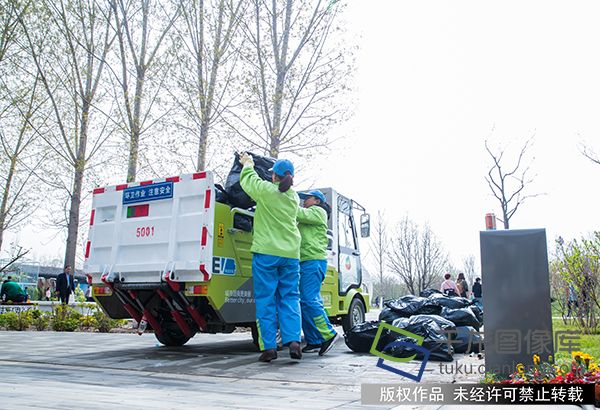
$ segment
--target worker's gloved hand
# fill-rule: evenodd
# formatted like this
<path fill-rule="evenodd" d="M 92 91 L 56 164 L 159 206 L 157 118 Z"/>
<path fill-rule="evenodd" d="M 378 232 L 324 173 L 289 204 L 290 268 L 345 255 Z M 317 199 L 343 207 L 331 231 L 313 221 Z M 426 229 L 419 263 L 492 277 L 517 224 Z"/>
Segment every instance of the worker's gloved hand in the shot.
<path fill-rule="evenodd" d="M 247 153 L 242 153 L 239 160 L 243 167 L 244 166 L 249 166 L 254 167 L 254 162 L 252 156 Z"/>

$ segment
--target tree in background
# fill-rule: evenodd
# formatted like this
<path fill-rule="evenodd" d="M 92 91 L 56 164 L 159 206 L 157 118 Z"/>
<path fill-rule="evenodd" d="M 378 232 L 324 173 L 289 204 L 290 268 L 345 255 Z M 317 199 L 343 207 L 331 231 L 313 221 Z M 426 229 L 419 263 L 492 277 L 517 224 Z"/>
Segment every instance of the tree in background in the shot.
<path fill-rule="evenodd" d="M 472 292 L 472 286 L 475 281 L 476 277 L 478 277 L 476 266 L 476 260 L 474 255 L 469 255 L 463 259 L 463 266 L 462 270 L 469 285 L 469 288 Z"/>
<path fill-rule="evenodd" d="M 502 210 L 504 229 L 509 229 L 510 220 L 520 206 L 524 203 L 526 199 L 538 196 L 539 194 L 524 194 L 525 190 L 528 185 L 533 182 L 534 177 L 529 177 L 530 165 L 523 165 L 524 158 L 533 141 L 533 136 L 524 143 L 516 160 L 510 161 L 505 158 L 505 149 L 501 148 L 494 150 L 490 148 L 487 139 L 485 142 L 485 148 L 491 159 L 492 164 L 485 179 L 493 195 L 499 202 Z M 507 160 L 510 164 L 506 164 Z"/>
<path fill-rule="evenodd" d="M 336 23 L 343 6 L 334 0 L 274 0 L 270 2 L 251 0 L 251 17 L 244 21 L 243 27 L 250 49 L 245 52 L 245 60 L 249 68 L 247 83 L 247 101 L 236 110 L 230 110 L 228 122 L 245 143 L 276 158 L 282 153 L 291 152 L 306 155 L 313 148 L 327 146 L 327 130 L 344 116 L 345 106 L 337 103 L 347 88 L 347 81 L 350 77 L 353 53 L 333 34 L 340 34 L 342 29 Z"/>
<path fill-rule="evenodd" d="M 172 38 L 177 62 L 172 74 L 177 85 L 171 92 L 175 105 L 173 126 L 182 128 L 186 134 L 192 136 L 195 149 L 194 167 L 198 171 L 206 169 L 210 132 L 223 114 L 235 102 L 234 88 L 239 89 L 240 75 L 239 77 L 241 37 L 239 33 L 240 23 L 245 16 L 248 0 L 215 0 L 211 1 L 197 0 L 178 0 L 181 11 L 181 18 L 175 23 Z M 217 145 L 222 148 L 222 141 Z"/>
<path fill-rule="evenodd" d="M 172 3 L 148 0 L 109 0 L 114 21 L 112 26 L 116 35 L 118 51 L 118 62 L 113 69 L 121 96 L 116 99 L 119 109 L 119 124 L 126 135 L 129 147 L 127 177 L 127 182 L 135 181 L 138 171 L 141 137 L 170 112 L 163 109 L 167 104 L 161 104 L 161 95 L 164 91 L 164 85 L 170 69 L 168 57 L 164 51 L 163 43 L 180 12 L 179 6 L 169 7 Z"/>
<path fill-rule="evenodd" d="M 379 296 L 385 298 L 390 298 L 390 284 L 386 274 L 387 262 L 387 255 L 389 242 L 386 222 L 384 212 L 378 211 L 376 220 L 370 242 L 370 249 L 375 260 L 376 270 L 376 281 L 374 285 L 375 292 L 375 296 Z"/>
<path fill-rule="evenodd" d="M 395 232 L 392 235 L 388 250 L 388 267 L 399 279 L 411 294 L 417 295 L 423 290 L 431 287 L 438 288 L 448 265 L 448 257 L 441 244 L 429 226 L 420 227 L 407 217 L 397 225 Z"/>
<path fill-rule="evenodd" d="M 556 269 L 562 277 L 567 287 L 571 285 L 574 290 L 576 301 L 576 307 L 574 311 L 576 315 L 578 328 L 584 333 L 589 334 L 596 333 L 600 324 L 599 316 L 600 312 L 600 232 L 596 232 L 590 237 L 565 243 L 560 237 L 557 243 L 557 254 Z"/>
<path fill-rule="evenodd" d="M 65 225 L 67 231 L 65 265 L 75 266 L 80 220 L 80 215 L 85 173 L 89 168 L 92 159 L 99 153 L 110 134 L 108 127 L 109 117 L 98 108 L 106 94 L 101 86 L 106 58 L 114 38 L 110 29 L 111 10 L 105 2 L 68 0 L 48 1 L 37 2 L 35 11 L 25 19 L 21 19 L 25 43 L 48 100 L 48 106 L 53 118 L 52 125 L 36 130 L 51 151 L 52 166 L 47 168 L 46 176 L 41 176 L 54 192 L 66 193 L 64 207 L 68 212 L 63 219 L 57 214 L 56 223 Z"/>
<path fill-rule="evenodd" d="M 43 122 L 39 110 L 42 103 L 40 96 L 39 77 L 28 72 L 26 68 L 30 62 L 28 55 L 19 42 L 22 32 L 19 22 L 29 11 L 29 2 L 10 0 L 0 3 L 0 182 L 0 251 L 2 250 L 5 231 L 16 228 L 31 216 L 38 205 L 35 191 L 39 189 L 34 174 L 44 159 L 44 155 L 38 143 L 37 136 L 30 124 Z M 16 252 L 19 258 L 23 256 L 23 252 Z"/>

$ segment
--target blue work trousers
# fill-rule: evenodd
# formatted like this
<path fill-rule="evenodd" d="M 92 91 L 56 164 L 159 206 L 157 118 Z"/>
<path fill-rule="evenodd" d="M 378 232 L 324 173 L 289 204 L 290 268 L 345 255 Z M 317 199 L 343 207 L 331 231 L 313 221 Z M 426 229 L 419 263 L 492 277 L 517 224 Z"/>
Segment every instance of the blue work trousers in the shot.
<path fill-rule="evenodd" d="M 281 332 L 283 345 L 301 341 L 301 321 L 299 283 L 299 260 L 290 258 L 254 253 L 252 263 L 253 280 L 256 311 L 256 317 L 259 339 L 260 350 L 277 349 L 276 338 L 278 326 Z"/>
<path fill-rule="evenodd" d="M 322 284 L 324 280 L 327 268 L 327 260 L 308 260 L 300 263 L 300 300 L 302 315 L 302 329 L 307 343 L 313 345 L 319 345 L 335 336 L 336 333 L 331 324 L 325 311 L 322 298 L 320 293 Z"/>

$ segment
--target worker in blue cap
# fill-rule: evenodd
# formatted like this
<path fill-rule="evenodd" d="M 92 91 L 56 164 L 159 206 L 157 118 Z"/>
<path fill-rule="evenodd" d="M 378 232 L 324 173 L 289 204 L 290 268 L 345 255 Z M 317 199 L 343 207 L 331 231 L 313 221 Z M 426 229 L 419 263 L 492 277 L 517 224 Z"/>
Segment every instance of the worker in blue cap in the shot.
<path fill-rule="evenodd" d="M 291 359 L 301 359 L 302 353 L 300 345 L 301 337 L 301 324 L 299 280 L 300 233 L 296 221 L 299 199 L 296 193 L 291 187 L 293 183 L 294 167 L 290 160 L 282 159 L 276 161 L 272 169 L 272 182 L 262 180 L 254 169 L 254 162 L 251 155 L 245 153 L 240 156 L 240 161 L 243 166 L 240 176 L 240 184 L 244 191 L 257 203 L 254 218 L 252 251 L 253 253 L 252 268 L 259 347 L 262 353 L 258 361 L 267 362 L 277 358 L 277 349 L 276 336 L 279 324 L 283 345 L 288 347 Z"/>
<path fill-rule="evenodd" d="M 298 194 L 303 201 L 303 208 L 298 209 L 298 225 L 301 235 L 300 258 L 300 299 L 302 315 L 302 327 L 307 344 L 302 351 L 306 353 L 311 352 L 318 352 L 321 356 L 327 353 L 333 346 L 339 336 L 332 326 L 326 313 L 320 293 L 327 269 L 327 258 L 326 253 L 328 241 L 327 236 L 327 222 L 332 210 L 327 203 L 325 195 L 319 190 L 312 190 Z"/>

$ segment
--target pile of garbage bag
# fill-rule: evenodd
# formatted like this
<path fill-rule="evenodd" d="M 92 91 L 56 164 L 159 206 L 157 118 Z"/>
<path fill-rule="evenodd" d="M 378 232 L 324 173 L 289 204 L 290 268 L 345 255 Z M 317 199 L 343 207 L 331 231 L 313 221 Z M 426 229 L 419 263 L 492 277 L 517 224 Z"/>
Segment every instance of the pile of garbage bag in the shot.
<path fill-rule="evenodd" d="M 483 312 L 478 305 L 472 305 L 470 300 L 460 297 L 448 297 L 433 289 L 425 289 L 419 296 L 409 295 L 393 300 L 386 301 L 377 321 L 364 323 L 356 326 L 345 334 L 346 343 L 350 349 L 356 352 L 369 352 L 374 341 L 380 323 L 384 322 L 423 338 L 422 346 L 430 352 L 429 360 L 446 361 L 453 361 L 453 353 L 461 353 L 480 352 L 483 348 L 483 337 L 477 332 L 483 324 Z M 406 343 L 416 344 L 416 340 L 406 335 L 384 329 L 376 347 L 377 351 L 396 357 L 406 358 L 415 355 L 415 359 L 420 359 L 424 356 L 419 350 L 409 348 Z"/>

